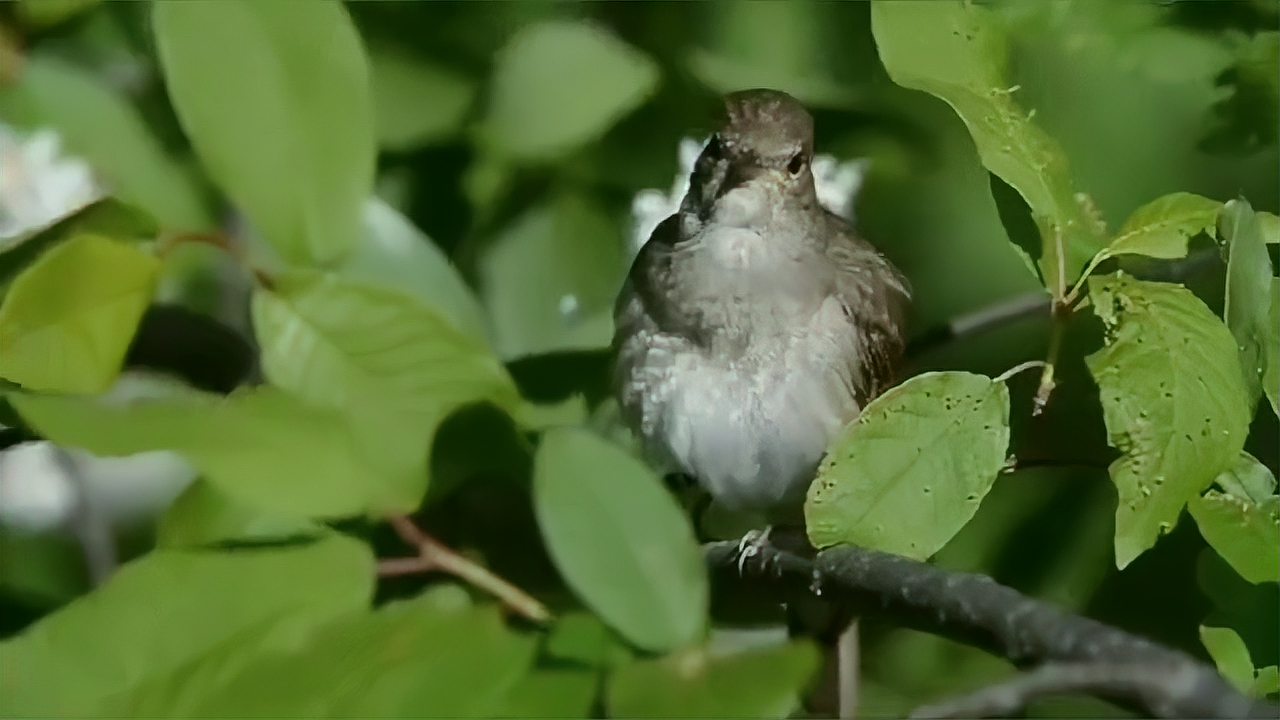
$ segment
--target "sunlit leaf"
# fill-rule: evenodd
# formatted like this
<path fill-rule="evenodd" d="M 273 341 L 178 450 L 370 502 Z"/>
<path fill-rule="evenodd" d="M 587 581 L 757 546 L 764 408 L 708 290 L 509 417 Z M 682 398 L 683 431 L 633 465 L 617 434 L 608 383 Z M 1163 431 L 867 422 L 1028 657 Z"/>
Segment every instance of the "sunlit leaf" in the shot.
<path fill-rule="evenodd" d="M 1122 568 L 1153 544 L 1159 535 L 1171 530 L 1186 502 L 1199 495 L 1223 471 L 1234 463 L 1243 445 L 1249 421 L 1244 383 L 1230 332 L 1199 299 L 1181 286 L 1135 280 L 1121 274 L 1089 279 L 1090 305 L 1107 328 L 1105 347 L 1087 358 L 1088 367 L 1099 387 L 1110 443 L 1124 454 L 1109 469 L 1120 496 L 1116 516 L 1116 562 Z"/>
<path fill-rule="evenodd" d="M 818 548 L 844 543 L 925 559 L 934 554 L 968 522 L 993 484 L 1006 458 L 1009 439 L 1009 395 L 1005 384 L 980 375 L 950 372 L 919 375 L 878 397 L 831 443 L 804 506 L 809 540 Z"/>
<path fill-rule="evenodd" d="M 206 169 L 281 255 L 296 262 L 323 263 L 341 258 L 359 238 L 361 207 L 372 191 L 375 159 L 374 124 L 367 65 L 357 32 L 340 3 L 323 1 L 301 3 L 230 0 L 218 2 L 156 3 L 152 20 L 166 87 L 180 121 Z"/>
<path fill-rule="evenodd" d="M 1227 325 L 1236 341 L 1243 376 L 1248 394 L 1250 413 L 1263 390 L 1263 381 L 1269 367 L 1275 366 L 1280 350 L 1277 340 L 1280 334 L 1270 308 L 1276 301 L 1272 294 L 1274 282 L 1270 259 L 1257 216 L 1245 200 L 1232 200 L 1226 204 L 1221 221 L 1223 238 L 1227 254 L 1227 276 L 1224 315 Z"/>
<path fill-rule="evenodd" d="M 639 106 L 655 89 L 660 75 L 653 61 L 600 27 L 582 23 L 555 20 L 528 25 L 518 31 L 505 48 L 498 54 L 483 132 L 487 144 L 501 154 L 523 160 L 543 160 L 562 156 L 599 137 L 616 121 Z"/>
<path fill-rule="evenodd" d="M 85 393 L 103 392 L 117 376 L 134 333 L 151 298 L 160 269 L 159 260 L 133 246 L 95 235 L 81 235 L 48 251 L 14 281 L 0 309 L 0 376 L 34 390 Z"/>
<path fill-rule="evenodd" d="M 1206 540 L 1241 576 L 1253 583 L 1280 582 L 1280 498 L 1274 494 L 1275 479 L 1267 468 L 1249 454 L 1241 454 L 1236 466 L 1219 476 L 1217 483 L 1227 489 L 1226 493 L 1211 490 L 1202 496 L 1191 499 L 1188 508 Z M 1269 494 L 1262 494 L 1263 487 L 1269 489 Z"/>
<path fill-rule="evenodd" d="M 1224 204 L 1195 194 L 1179 192 L 1161 197 L 1141 207 L 1131 215 L 1103 253 L 1108 257 L 1126 254 L 1140 254 L 1156 258 L 1173 259 L 1186 257 L 1189 240 L 1201 232 L 1216 236 L 1216 221 Z"/>
<path fill-rule="evenodd" d="M 725 656 L 710 655 L 703 648 L 694 648 L 654 660 L 639 660 L 616 671 L 610 678 L 606 703 L 613 717 L 765 718 L 787 717 L 799 707 L 801 694 L 813 680 L 819 665 L 819 654 L 809 642 L 798 642 L 780 647 L 745 651 Z"/>
<path fill-rule="evenodd" d="M 523 678 L 509 691 L 500 708 L 492 717 L 498 718 L 589 718 L 599 683 L 598 673 L 580 669 L 548 669 L 534 671 Z"/>
<path fill-rule="evenodd" d="M 706 571 L 691 526 L 657 476 L 620 449 L 582 430 L 558 429 L 545 434 L 534 460 L 534 501 L 539 527 L 554 562 L 572 589 L 610 625 L 633 644 L 648 650 L 668 650 L 694 641 L 706 630 L 708 591 Z"/>
<path fill-rule="evenodd" d="M 476 84 L 462 74 L 405 52 L 382 46 L 374 46 L 369 57 L 378 143 L 384 150 L 405 151 L 450 138 L 459 131 L 476 95 Z"/>
<path fill-rule="evenodd" d="M 230 542 L 242 542 L 254 540 L 276 541 L 320 535 L 322 526 L 300 518 L 255 509 L 235 500 L 206 480 L 199 480 L 188 487 L 162 516 L 157 531 L 156 544 L 161 547 L 195 547 Z"/>
<path fill-rule="evenodd" d="M 1008 44 L 998 16 L 987 7 L 959 0 L 937 0 L 930 2 L 896 2 L 878 0 L 872 4 L 872 28 L 882 62 L 894 82 L 908 88 L 925 91 L 946 101 L 967 125 L 985 167 L 1019 192 L 1029 206 L 1041 235 L 1042 251 L 1037 254 L 1042 275 L 1051 287 L 1073 278 L 1103 244 L 1104 231 L 1088 198 L 1076 192 L 1064 152 L 1057 142 L 1032 121 L 1031 114 L 1014 101 L 1014 88 L 1007 74 Z"/>
<path fill-rule="evenodd" d="M 279 615 L 303 615 L 317 622 L 365 607 L 371 600 L 374 577 L 373 558 L 364 544 L 334 536 L 308 546 L 232 552 L 156 551 L 123 567 L 105 586 L 46 617 L 16 637 L 0 644 L 0 714 L 7 716 L 48 717 L 85 717 L 100 713 L 103 700 L 194 659 L 240 631 Z M 67 672 L 74 672 L 76 682 L 66 683 Z"/>
<path fill-rule="evenodd" d="M 1201 641 L 1212 658 L 1220 673 L 1240 691 L 1247 692 L 1251 689 L 1254 679 L 1254 670 L 1248 649 L 1237 633 L 1229 628 L 1213 627 L 1203 625 L 1198 629 Z"/>

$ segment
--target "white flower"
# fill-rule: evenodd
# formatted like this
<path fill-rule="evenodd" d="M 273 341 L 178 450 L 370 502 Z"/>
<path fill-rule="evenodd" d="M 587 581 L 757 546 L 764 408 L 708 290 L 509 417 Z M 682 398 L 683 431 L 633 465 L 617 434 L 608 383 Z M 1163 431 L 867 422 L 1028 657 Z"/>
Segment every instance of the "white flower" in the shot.
<path fill-rule="evenodd" d="M 53 130 L 41 129 L 24 138 L 0 122 L 0 251 L 16 241 L 18 237 L 30 231 L 44 227 L 102 197 L 104 191 L 95 180 L 88 164 L 79 158 L 62 155 L 60 151 L 61 138 Z"/>
<path fill-rule="evenodd" d="M 678 210 L 681 202 L 689 187 L 689 178 L 697 158 L 708 141 L 684 138 L 678 146 L 679 168 L 670 192 L 653 189 L 642 190 L 633 198 L 632 209 L 633 224 L 630 247 L 632 255 L 636 254 L 661 222 Z M 831 155 L 819 154 L 814 157 L 812 167 L 817 195 L 820 203 L 829 210 L 852 223 L 854 219 L 853 207 L 867 168 L 868 160 L 841 161 Z"/>

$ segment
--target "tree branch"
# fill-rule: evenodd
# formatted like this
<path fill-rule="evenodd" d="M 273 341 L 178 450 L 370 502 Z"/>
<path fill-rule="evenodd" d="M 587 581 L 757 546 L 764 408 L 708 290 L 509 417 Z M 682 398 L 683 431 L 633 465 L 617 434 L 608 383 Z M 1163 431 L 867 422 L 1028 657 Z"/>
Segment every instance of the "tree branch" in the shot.
<path fill-rule="evenodd" d="M 784 601 L 816 596 L 860 614 L 877 615 L 901 625 L 985 649 L 1024 667 L 1053 664 L 1088 665 L 1121 665 L 1147 668 L 1164 676 L 1159 688 L 1152 684 L 1150 675 L 1120 674 L 1106 687 L 1079 682 L 1062 689 L 1066 692 L 1089 692 L 1130 704 L 1155 717 L 1277 717 L 1277 707 L 1250 700 L 1230 686 L 1216 671 L 1183 653 L 1028 597 L 983 575 L 951 572 L 887 553 L 851 547 L 831 548 L 810 559 L 766 545 L 738 570 L 737 542 L 716 542 L 704 546 L 705 558 L 714 581 L 720 587 L 746 586 L 766 590 Z M 1048 693 L 1047 679 L 1062 679 L 1062 673 L 1047 672 L 1028 682 L 1032 695 Z"/>

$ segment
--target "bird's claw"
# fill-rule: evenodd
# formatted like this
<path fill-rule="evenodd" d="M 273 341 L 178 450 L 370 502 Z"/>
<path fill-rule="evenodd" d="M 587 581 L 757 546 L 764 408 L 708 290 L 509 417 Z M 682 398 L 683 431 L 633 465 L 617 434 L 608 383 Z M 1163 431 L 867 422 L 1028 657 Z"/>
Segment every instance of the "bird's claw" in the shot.
<path fill-rule="evenodd" d="M 740 576 L 744 575 L 746 561 L 760 554 L 769 544 L 768 539 L 772 528 L 768 527 L 763 530 L 750 530 L 740 539 L 737 550 L 737 567 Z"/>

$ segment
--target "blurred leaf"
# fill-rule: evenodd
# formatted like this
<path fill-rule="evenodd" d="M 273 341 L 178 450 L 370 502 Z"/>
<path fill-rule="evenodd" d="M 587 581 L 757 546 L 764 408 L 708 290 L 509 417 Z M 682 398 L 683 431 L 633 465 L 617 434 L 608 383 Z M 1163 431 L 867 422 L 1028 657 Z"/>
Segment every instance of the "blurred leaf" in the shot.
<path fill-rule="evenodd" d="M 1004 181 L 997 174 L 987 173 L 992 197 L 1006 234 L 1031 274 L 1045 284 L 1039 265 L 1044 249 L 1042 245 L 1041 232 L 1029 207 L 1017 190 Z"/>
<path fill-rule="evenodd" d="M 490 716 L 528 667 L 534 646 L 530 638 L 516 635 L 504 627 L 496 609 L 460 606 L 434 592 L 411 600 L 392 603 L 374 612 L 348 615 L 322 627 L 294 647 L 282 651 L 269 649 L 245 660 L 236 661 L 243 648 L 230 647 L 119 700 L 111 708 L 116 717 L 481 717 Z"/>
<path fill-rule="evenodd" d="M 19 0 L 16 4 L 16 14 L 25 26 L 38 29 L 46 29 L 60 24 L 98 5 L 101 0 Z"/>
<path fill-rule="evenodd" d="M 381 511 L 393 506 L 384 458 L 369 458 L 368 448 L 356 442 L 347 419 L 338 413 L 308 405 L 270 386 L 239 390 L 228 397 L 192 392 L 183 397 L 143 402 L 129 407 L 111 406 L 89 397 L 10 394 L 8 399 L 23 418 L 43 436 L 64 446 L 81 448 L 98 455 L 121 456 L 152 450 L 170 450 L 181 453 L 208 481 L 236 499 L 255 508 L 305 518 L 332 518 Z"/>
<path fill-rule="evenodd" d="M 1186 257 L 1189 240 L 1200 233 L 1217 234 L 1216 221 L 1223 208 L 1222 203 L 1191 193 L 1179 192 L 1163 196 L 1141 207 L 1130 216 L 1116 236 L 1101 253 L 1106 257 L 1128 254 L 1140 254 L 1155 258 L 1174 259 Z"/>
<path fill-rule="evenodd" d="M 303 613 L 316 622 L 367 606 L 373 591 L 374 561 L 365 545 L 335 536 L 303 547 L 221 553 L 205 552 L 156 551 L 125 566 L 103 587 L 48 616 L 18 636 L 0 644 L 0 714 L 7 716 L 86 716 L 100 712 L 100 702 L 113 693 L 124 691 L 197 657 L 240 630 L 278 615 Z M 74 668 L 75 683 L 65 682 L 70 668 Z"/>
<path fill-rule="evenodd" d="M 1275 145 L 1280 121 L 1280 82 L 1275 71 L 1280 62 L 1280 32 L 1258 32 L 1239 45 L 1235 64 L 1222 72 L 1216 79 L 1217 86 L 1229 88 L 1229 95 L 1215 104 L 1210 127 L 1201 141 L 1202 150 L 1243 155 L 1256 152 L 1262 148 Z"/>
<path fill-rule="evenodd" d="M 878 0 L 872 4 L 872 27 L 882 62 L 894 82 L 908 88 L 927 92 L 947 102 L 967 125 L 985 167 L 1019 192 L 1031 209 L 1042 238 L 1042 251 L 1038 254 L 1042 276 L 1054 284 L 1060 276 L 1069 281 L 1102 246 L 1104 231 L 1088 197 L 1075 192 L 1065 153 L 1056 141 L 1030 120 L 1031 116 L 1012 99 L 1015 89 L 1007 79 L 1008 44 L 997 16 L 988 8 L 956 0 L 938 0 L 934 2 L 889 2 Z M 1065 261 L 1059 270 L 1059 256 Z"/>
<path fill-rule="evenodd" d="M 707 577 L 700 550 L 687 519 L 659 480 L 648 468 L 616 447 L 582 430 L 556 429 L 544 435 L 534 460 L 534 502 L 538 523 L 552 559 L 570 587 L 613 628 L 640 648 L 656 651 L 667 650 L 696 641 L 706 629 L 708 601 Z"/>
<path fill-rule="evenodd" d="M 1181 286 L 1136 280 L 1120 274 L 1089 278 L 1090 305 L 1107 328 L 1105 346 L 1085 360 L 1099 387 L 1110 443 L 1124 454 L 1109 469 L 1119 495 L 1116 519 L 1116 562 L 1120 569 L 1153 545 L 1159 535 L 1171 530 L 1186 502 L 1199 495 L 1217 475 L 1234 463 L 1244 443 L 1248 424 L 1245 390 L 1230 332 L 1194 295 Z"/>
<path fill-rule="evenodd" d="M 1264 668 L 1260 668 L 1255 671 L 1255 677 L 1254 681 L 1248 692 L 1254 697 L 1263 697 L 1280 692 L 1280 666 L 1273 665 Z"/>
<path fill-rule="evenodd" d="M 597 617 L 585 612 L 569 612 L 558 616 L 546 642 L 545 652 L 550 657 L 560 661 L 572 662 L 595 667 L 601 667 L 627 657 L 626 649 L 620 645 L 619 638 Z"/>
<path fill-rule="evenodd" d="M 160 268 L 160 260 L 129 245 L 96 235 L 81 235 L 48 251 L 15 279 L 0 309 L 0 375 L 31 390 L 90 393 L 106 391 L 118 374 L 135 331 L 152 296 Z"/>
<path fill-rule="evenodd" d="M 493 717 L 498 718 L 590 718 L 599 680 L 596 672 L 574 669 L 547 669 L 533 671 L 520 680 L 511 690 Z"/>
<path fill-rule="evenodd" d="M 1199 554 L 1196 562 L 1197 584 L 1202 592 L 1211 602 L 1213 609 L 1203 624 L 1215 627 L 1229 627 L 1235 630 L 1245 642 L 1256 665 L 1276 664 L 1280 659 L 1280 598 L 1280 585 L 1273 583 L 1252 584 L 1245 580 L 1214 550 L 1206 548 Z"/>
<path fill-rule="evenodd" d="M 1266 359 L 1262 381 L 1263 391 L 1273 408 L 1273 412 L 1280 416 L 1280 278 L 1272 278 L 1270 284 L 1271 301 L 1270 306 L 1270 335 L 1264 347 Z"/>
<path fill-rule="evenodd" d="M 194 547 L 252 540 L 278 540 L 320 535 L 324 530 L 321 526 L 296 517 L 256 510 L 228 496 L 216 486 L 205 480 L 198 480 L 187 488 L 164 514 L 158 524 L 156 546 L 168 548 Z"/>
<path fill-rule="evenodd" d="M 1234 686 L 1242 692 L 1249 692 L 1253 684 L 1254 670 L 1248 649 L 1239 636 L 1231 629 L 1206 626 L 1202 625 L 1199 630 L 1201 640 L 1221 674 Z"/>
<path fill-rule="evenodd" d="M 537 207 L 520 217 L 485 249 L 478 268 L 481 294 L 492 320 L 499 354 L 506 360 L 558 351 L 608 348 L 612 335 L 612 305 L 628 265 L 617 225 L 592 202 L 578 195 L 561 195 L 547 205 Z"/>
<path fill-rule="evenodd" d="M 373 197 L 366 202 L 364 209 L 364 237 L 336 270 L 341 277 L 391 288 L 409 295 L 450 322 L 456 330 L 478 341 L 487 342 L 486 320 L 483 308 L 445 253 L 428 237 L 392 207 Z"/>
<path fill-rule="evenodd" d="M 784 646 L 753 650 L 720 657 L 709 655 L 700 647 L 652 660 L 639 660 L 614 672 L 609 681 L 607 703 L 610 715 L 615 717 L 766 718 L 787 717 L 799 707 L 802 692 L 813 679 L 819 667 L 819 655 L 815 647 L 805 640 Z"/>
<path fill-rule="evenodd" d="M 80 547 L 71 538 L 50 534 L 28 534 L 15 529 L 0 526 L 0 593 L 42 606 L 58 606 L 87 590 L 88 580 Z"/>
<path fill-rule="evenodd" d="M 1009 399 L 1007 385 L 984 376 L 957 372 L 920 374 L 876 398 L 831 444 L 804 506 L 809 540 L 818 548 L 849 543 L 924 560 L 939 550 L 970 520 L 1005 462 L 1009 439 Z"/>
<path fill-rule="evenodd" d="M 488 108 L 482 131 L 486 144 L 502 155 L 528 161 L 559 158 L 602 136 L 618 119 L 634 110 L 654 92 L 659 79 L 658 69 L 652 60 L 599 27 L 583 23 L 552 20 L 523 26 L 497 56 Z"/>
<path fill-rule="evenodd" d="M 120 241 L 141 241 L 154 239 L 159 231 L 154 219 L 140 209 L 111 198 L 104 198 L 59 218 L 51 223 L 5 241 L 0 249 L 0 293 L 7 292 L 8 282 L 52 247 L 69 239 L 85 234 L 105 236 Z"/>
<path fill-rule="evenodd" d="M 381 478 L 392 483 L 386 489 L 386 502 L 403 512 L 419 506 L 426 489 L 428 456 L 436 428 L 452 410 L 473 402 L 490 401 L 505 409 L 519 406 L 519 394 L 504 367 L 484 346 L 452 329 L 439 315 L 399 293 L 350 283 L 312 272 L 299 271 L 275 278 L 270 290 L 257 290 L 253 300 L 253 321 L 262 352 L 263 371 L 273 383 L 317 405 L 342 409 L 353 421 L 353 432 L 371 458 L 389 467 Z"/>
<path fill-rule="evenodd" d="M 358 35 L 340 2 L 275 3 L 226 0 L 222 2 L 160 3 L 153 6 L 153 25 L 168 92 L 181 123 L 207 170 L 258 229 L 286 259 L 301 263 L 329 263 L 345 255 L 360 236 L 360 212 L 373 187 L 375 158 L 374 124 L 367 65 Z"/>
<path fill-rule="evenodd" d="M 369 58 L 378 143 L 383 150 L 405 151 L 449 139 L 458 133 L 475 97 L 476 87 L 471 79 L 439 65 L 407 53 L 376 44 L 372 47 Z"/>
<path fill-rule="evenodd" d="M 166 227 L 180 229 L 205 229 L 212 223 L 193 174 L 168 155 L 139 112 L 121 95 L 92 74 L 57 59 L 37 54 L 25 60 L 19 83 L 7 87 L 0 83 L 0 115 L 6 122 L 32 129 L 50 127 L 65 141 L 67 150 L 83 157 L 112 194 L 151 213 Z"/>
<path fill-rule="evenodd" d="M 1280 331 L 1271 313 L 1273 277 L 1270 258 L 1256 215 L 1245 200 L 1232 200 L 1226 204 L 1221 220 L 1221 232 L 1227 252 L 1227 274 L 1224 317 L 1239 349 L 1239 360 L 1246 387 L 1250 416 L 1263 390 L 1263 381 L 1268 367 L 1274 366 L 1280 353 Z"/>
<path fill-rule="evenodd" d="M 1276 480 L 1265 466 L 1248 454 L 1242 452 L 1236 465 L 1219 475 L 1215 482 L 1226 490 L 1226 494 L 1211 490 L 1203 496 L 1194 498 L 1189 502 L 1188 507 L 1206 541 L 1243 577 L 1253 583 L 1280 582 L 1280 498 L 1275 495 Z"/>

